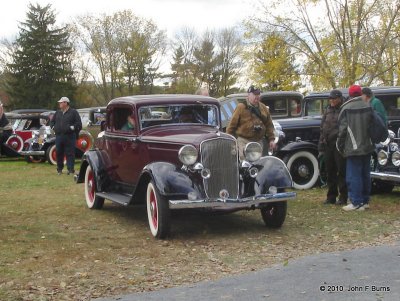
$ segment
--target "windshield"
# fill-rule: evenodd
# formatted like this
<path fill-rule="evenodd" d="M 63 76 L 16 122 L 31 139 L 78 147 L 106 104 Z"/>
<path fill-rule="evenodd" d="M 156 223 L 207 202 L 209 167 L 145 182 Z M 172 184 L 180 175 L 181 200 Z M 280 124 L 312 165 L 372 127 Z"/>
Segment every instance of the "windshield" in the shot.
<path fill-rule="evenodd" d="M 139 110 L 140 125 L 142 129 L 156 125 L 171 124 L 200 124 L 214 126 L 219 125 L 218 118 L 218 110 L 216 106 L 210 105 L 166 105 L 164 106 L 151 106 L 141 107 Z"/>

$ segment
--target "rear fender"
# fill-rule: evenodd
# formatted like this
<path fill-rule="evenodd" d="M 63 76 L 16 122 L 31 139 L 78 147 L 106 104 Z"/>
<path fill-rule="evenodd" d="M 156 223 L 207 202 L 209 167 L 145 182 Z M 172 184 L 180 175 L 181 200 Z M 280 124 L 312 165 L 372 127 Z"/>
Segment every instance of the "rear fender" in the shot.
<path fill-rule="evenodd" d="M 77 183 L 83 183 L 85 180 L 85 175 L 87 167 L 90 165 L 94 174 L 96 182 L 96 187 L 98 191 L 106 191 L 106 187 L 110 184 L 110 178 L 108 172 L 108 167 L 107 162 L 109 162 L 102 152 L 97 149 L 87 151 L 82 158 L 80 170 L 76 180 Z"/>
<path fill-rule="evenodd" d="M 297 142 L 291 142 L 289 143 L 279 150 L 279 152 L 285 152 L 285 153 L 302 150 L 310 150 L 318 153 L 318 147 L 316 144 L 306 141 L 299 141 Z"/>

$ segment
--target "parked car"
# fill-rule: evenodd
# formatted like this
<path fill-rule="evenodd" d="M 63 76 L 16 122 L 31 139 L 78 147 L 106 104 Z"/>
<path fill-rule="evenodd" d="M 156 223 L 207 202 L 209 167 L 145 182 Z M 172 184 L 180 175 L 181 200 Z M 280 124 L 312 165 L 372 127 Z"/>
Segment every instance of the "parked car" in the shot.
<path fill-rule="evenodd" d="M 292 187 L 291 177 L 285 165 L 280 159 L 271 156 L 261 157 L 261 146 L 257 143 L 249 143 L 246 147 L 245 154 L 246 160 L 239 162 L 236 138 L 221 131 L 220 104 L 215 98 L 195 95 L 150 95 L 116 98 L 108 104 L 104 130 L 95 141 L 95 148 L 88 151 L 83 156 L 80 171 L 76 178 L 77 183 L 85 183 L 85 197 L 87 206 L 91 209 L 102 209 L 105 199 L 124 205 L 145 203 L 147 208 L 147 216 L 151 234 L 157 238 L 164 238 L 169 234 L 172 210 L 191 209 L 230 212 L 246 209 L 260 209 L 265 225 L 272 227 L 280 227 L 284 223 L 287 207 L 287 201 L 295 198 L 296 194 L 284 190 Z M 128 116 L 135 121 L 132 130 L 123 130 Z"/>
<path fill-rule="evenodd" d="M 371 193 L 388 193 L 392 191 L 395 185 L 400 185 L 400 151 L 398 141 L 399 143 L 400 128 L 397 135 L 391 130 L 389 130 L 389 138 L 377 145 L 375 153 L 371 156 Z"/>
<path fill-rule="evenodd" d="M 32 138 L 25 141 L 22 152 L 21 150 L 19 154 L 24 155 L 27 162 L 43 162 L 47 160 L 50 164 L 57 165 L 57 158 L 55 140 L 56 139 L 55 134 L 48 124 L 49 118 L 48 118 L 46 123 L 43 124 L 40 129 L 32 131 Z M 81 130 L 75 146 L 75 153 L 76 157 L 81 158 L 85 151 L 86 151 L 92 147 L 93 143 L 93 137 L 89 132 L 85 130 Z"/>
<path fill-rule="evenodd" d="M 89 108 L 85 108 L 79 109 L 77 110 L 81 118 L 82 122 L 82 127 L 90 133 L 92 137 L 96 138 L 101 131 L 101 123 L 105 121 L 106 111 L 106 107 L 91 107 Z M 92 147 L 94 141 L 92 141 L 90 147 Z"/>
<path fill-rule="evenodd" d="M 312 187 L 318 183 L 324 183 L 325 173 L 321 168 L 325 163 L 318 160 L 318 150 L 317 148 L 319 139 L 321 118 L 325 108 L 329 105 L 329 91 L 325 92 L 313 92 L 303 98 L 301 108 L 301 117 L 276 118 L 272 115 L 276 127 L 284 133 L 279 140 L 278 147 L 274 155 L 280 158 L 286 163 L 292 177 L 295 189 L 307 189 Z M 400 127 L 400 87 L 371 87 L 372 91 L 383 103 L 388 113 L 388 125 L 389 129 L 396 133 Z M 237 99 L 233 98 L 222 99 L 221 107 L 226 117 L 226 125 L 234 111 L 226 108 L 228 107 L 232 108 L 236 107 Z M 344 98 L 348 98 L 348 89 L 341 89 Z M 285 92 L 279 92 L 284 94 Z"/>

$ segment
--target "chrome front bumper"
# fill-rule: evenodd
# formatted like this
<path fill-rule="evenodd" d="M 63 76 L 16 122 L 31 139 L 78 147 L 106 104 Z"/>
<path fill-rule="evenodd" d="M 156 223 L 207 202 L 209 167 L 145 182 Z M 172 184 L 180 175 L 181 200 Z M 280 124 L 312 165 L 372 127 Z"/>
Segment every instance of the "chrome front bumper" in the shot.
<path fill-rule="evenodd" d="M 45 155 L 45 151 L 22 151 L 18 153 L 24 156 L 43 156 Z"/>
<path fill-rule="evenodd" d="M 396 174 L 383 173 L 379 172 L 372 172 L 370 173 L 371 179 L 374 179 L 386 181 L 396 182 L 400 183 L 400 175 Z"/>
<path fill-rule="evenodd" d="M 217 199 L 187 200 L 169 200 L 169 209 L 181 209 L 202 208 L 221 209 L 219 210 L 228 209 L 247 209 L 260 207 L 260 205 L 275 202 L 291 200 L 296 198 L 296 192 L 281 192 L 283 193 L 269 194 L 265 194 L 247 198 L 241 199 Z"/>

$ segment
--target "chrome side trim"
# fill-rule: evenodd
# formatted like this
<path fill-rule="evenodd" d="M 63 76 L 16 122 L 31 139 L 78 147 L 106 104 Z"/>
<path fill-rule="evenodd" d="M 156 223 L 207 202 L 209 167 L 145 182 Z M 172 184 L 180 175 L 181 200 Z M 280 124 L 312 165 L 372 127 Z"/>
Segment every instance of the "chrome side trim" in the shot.
<path fill-rule="evenodd" d="M 371 172 L 370 175 L 372 179 L 376 179 L 385 181 L 389 181 L 398 182 L 400 183 L 400 175 L 392 174 L 377 172 Z"/>
<path fill-rule="evenodd" d="M 205 199 L 190 201 L 192 200 L 169 200 L 169 209 L 180 209 L 201 208 L 224 209 L 243 209 L 255 207 L 257 208 L 261 205 L 273 202 L 278 202 L 283 201 L 292 200 L 296 198 L 296 192 L 282 192 L 284 193 L 270 194 L 264 194 L 252 197 L 241 199 Z"/>
<path fill-rule="evenodd" d="M 43 156 L 45 155 L 45 151 L 21 151 L 18 153 L 24 156 Z"/>

